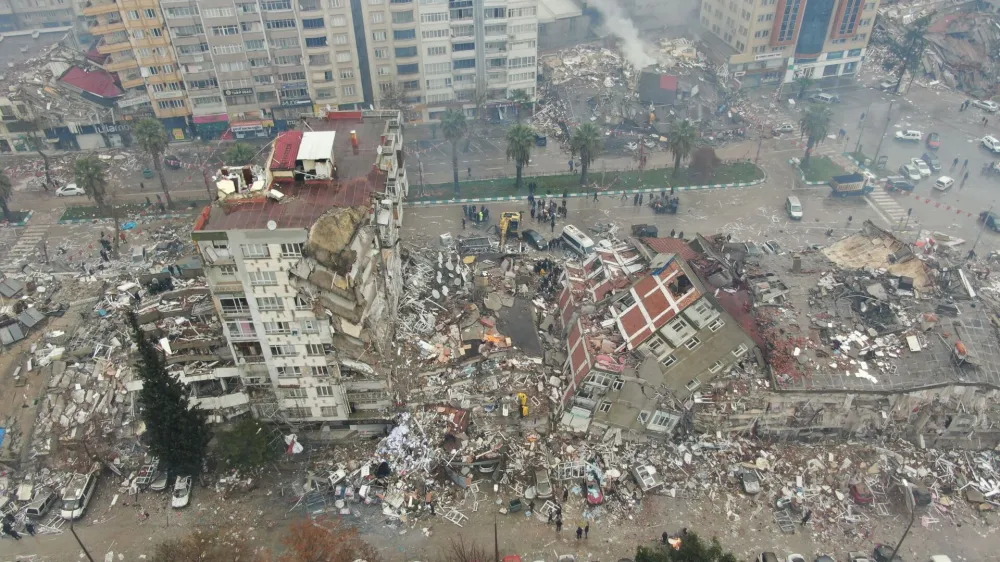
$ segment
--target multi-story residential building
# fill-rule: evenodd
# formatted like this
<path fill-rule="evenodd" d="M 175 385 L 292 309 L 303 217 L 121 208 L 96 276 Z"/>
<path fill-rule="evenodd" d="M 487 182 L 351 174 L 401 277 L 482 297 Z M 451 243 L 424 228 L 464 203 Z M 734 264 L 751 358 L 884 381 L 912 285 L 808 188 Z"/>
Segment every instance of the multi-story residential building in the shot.
<path fill-rule="evenodd" d="M 402 264 L 396 244 L 408 182 L 403 165 L 401 116 L 398 111 L 332 112 L 307 124 L 310 132 L 286 131 L 276 139 L 267 169 L 259 175 L 257 188 L 245 172 L 231 173 L 220 184 L 222 199 L 205 210 L 194 226 L 193 237 L 203 256 L 214 303 L 224 322 L 224 331 L 244 383 L 248 386 L 251 409 L 257 416 L 294 422 L 348 425 L 366 423 L 381 416 L 380 411 L 391 404 L 388 368 L 381 361 L 389 351 L 402 283 Z M 274 181 L 281 187 L 268 189 Z"/>
<path fill-rule="evenodd" d="M 63 0 L 1 0 L 0 5 L 0 32 L 23 31 L 30 31 L 38 29 L 52 29 L 57 28 L 68 30 L 73 24 L 76 19 L 76 9 L 77 3 L 73 0 L 69 1 Z"/>
<path fill-rule="evenodd" d="M 725 45 L 712 45 L 713 49 L 727 60 L 730 75 L 746 85 L 757 85 L 763 83 L 788 83 L 803 75 L 817 80 L 855 77 L 867 48 L 880 0 L 702 0 L 700 25 Z"/>
<path fill-rule="evenodd" d="M 121 85 L 126 91 L 126 96 L 120 103 L 120 107 L 128 107 L 141 116 L 144 111 L 160 119 L 174 138 L 185 138 L 189 129 L 188 118 L 191 114 L 191 108 L 161 9 L 156 0 L 91 0 L 83 10 L 91 34 L 100 37 L 95 48 L 102 55 L 107 55 L 102 68 L 118 75 Z"/>

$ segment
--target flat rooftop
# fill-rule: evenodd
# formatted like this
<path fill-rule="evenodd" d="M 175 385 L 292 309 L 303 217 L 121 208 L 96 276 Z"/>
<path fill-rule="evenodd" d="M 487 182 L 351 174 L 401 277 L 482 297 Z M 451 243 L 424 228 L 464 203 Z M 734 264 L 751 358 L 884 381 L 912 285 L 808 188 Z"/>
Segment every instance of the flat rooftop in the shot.
<path fill-rule="evenodd" d="M 278 228 L 304 228 L 311 225 L 330 208 L 370 205 L 372 194 L 384 192 L 387 175 L 376 167 L 377 150 L 388 119 L 367 118 L 362 119 L 312 119 L 307 121 L 306 131 L 336 131 L 334 154 L 339 180 L 311 181 L 294 185 L 285 184 L 275 187 L 285 197 L 279 202 L 266 197 L 267 189 L 254 197 L 235 197 L 213 203 L 195 224 L 194 231 L 215 231 L 265 229 L 270 221 L 274 221 Z M 360 144 L 356 154 L 352 147 L 350 133 L 355 130 Z"/>

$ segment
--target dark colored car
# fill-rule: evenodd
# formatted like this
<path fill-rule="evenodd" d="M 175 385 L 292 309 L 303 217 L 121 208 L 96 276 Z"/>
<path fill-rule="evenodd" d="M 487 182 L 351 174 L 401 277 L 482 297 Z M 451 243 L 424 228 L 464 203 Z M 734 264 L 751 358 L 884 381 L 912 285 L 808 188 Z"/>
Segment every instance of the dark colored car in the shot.
<path fill-rule="evenodd" d="M 533 247 L 538 250 L 544 250 L 548 248 L 548 243 L 536 230 L 529 229 L 521 232 L 522 239 L 529 243 Z"/>
<path fill-rule="evenodd" d="M 914 190 L 915 188 L 914 184 L 909 181 L 905 178 L 901 176 L 891 176 L 886 179 L 886 188 L 890 190 L 896 190 L 909 192 Z"/>
<path fill-rule="evenodd" d="M 922 154 L 921 158 L 930 168 L 933 172 L 937 172 L 941 170 L 941 163 L 939 159 L 933 154 L 926 152 Z"/>
<path fill-rule="evenodd" d="M 893 547 L 888 545 L 878 544 L 873 551 L 873 559 L 877 562 L 890 562 L 890 556 L 891 558 L 891 562 L 902 562 L 902 558 L 897 554 L 893 557 Z"/>
<path fill-rule="evenodd" d="M 984 223 L 985 228 L 987 228 L 996 232 L 1000 232 L 1000 216 L 989 211 L 984 211 L 979 214 L 979 221 Z"/>
<path fill-rule="evenodd" d="M 926 141 L 926 147 L 932 150 L 937 150 L 941 145 L 940 137 L 938 133 L 932 132 L 927 135 Z"/>

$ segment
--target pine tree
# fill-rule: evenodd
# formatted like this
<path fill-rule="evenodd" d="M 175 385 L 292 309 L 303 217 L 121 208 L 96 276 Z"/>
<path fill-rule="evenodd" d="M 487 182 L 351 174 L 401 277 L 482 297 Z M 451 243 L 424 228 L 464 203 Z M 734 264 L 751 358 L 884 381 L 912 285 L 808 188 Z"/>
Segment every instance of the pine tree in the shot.
<path fill-rule="evenodd" d="M 205 450 L 211 435 L 206 423 L 207 413 L 203 410 L 190 407 L 186 392 L 181 383 L 167 373 L 164 357 L 143 332 L 134 313 L 129 312 L 127 318 L 137 350 L 137 364 L 138 374 L 143 383 L 140 398 L 142 409 L 142 417 L 146 424 L 146 434 L 151 454 L 158 457 L 162 465 L 175 474 L 196 475 L 201 471 Z"/>

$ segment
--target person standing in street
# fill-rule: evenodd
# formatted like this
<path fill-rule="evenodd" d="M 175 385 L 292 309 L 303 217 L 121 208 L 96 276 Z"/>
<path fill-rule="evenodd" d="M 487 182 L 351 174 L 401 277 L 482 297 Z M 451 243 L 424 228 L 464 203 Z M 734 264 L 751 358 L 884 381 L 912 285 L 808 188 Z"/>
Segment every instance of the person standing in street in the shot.
<path fill-rule="evenodd" d="M 34 537 L 36 533 L 34 523 L 29 520 L 25 524 L 25 530 L 30 536 Z"/>
<path fill-rule="evenodd" d="M 593 196 L 593 201 L 596 202 L 598 201 L 598 193 L 596 189 L 595 190 Z"/>
<path fill-rule="evenodd" d="M 555 215 L 553 215 L 551 219 L 551 232 L 554 233 L 554 231 L 556 220 Z"/>
<path fill-rule="evenodd" d="M 574 163 L 573 159 L 570 159 L 568 163 L 569 167 L 569 170 L 571 173 L 574 172 Z"/>
<path fill-rule="evenodd" d="M 2 525 L 2 529 L 3 533 L 10 536 L 16 540 L 21 540 L 21 536 L 18 532 L 14 530 L 10 523 L 5 520 Z"/>
<path fill-rule="evenodd" d="M 563 522 L 561 518 L 557 518 L 556 521 L 556 533 L 560 533 L 562 528 Z"/>
<path fill-rule="evenodd" d="M 576 533 L 577 540 L 581 540 L 584 532 L 582 527 L 578 526 Z"/>
<path fill-rule="evenodd" d="M 585 539 L 589 538 L 589 522 L 587 522 L 585 527 L 584 528 L 584 537 Z"/>
<path fill-rule="evenodd" d="M 466 218 L 463 217 L 462 220 L 462 229 L 465 230 L 466 230 Z M 532 215 L 534 214 L 532 210 Z"/>
<path fill-rule="evenodd" d="M 805 513 L 801 521 L 801 525 L 805 525 L 810 521 L 812 514 L 811 508 L 810 510 L 809 508 Z"/>
<path fill-rule="evenodd" d="M 566 503 L 564 502 L 568 501 L 569 490 L 568 488 L 564 488 L 563 493 L 563 502 Z"/>

